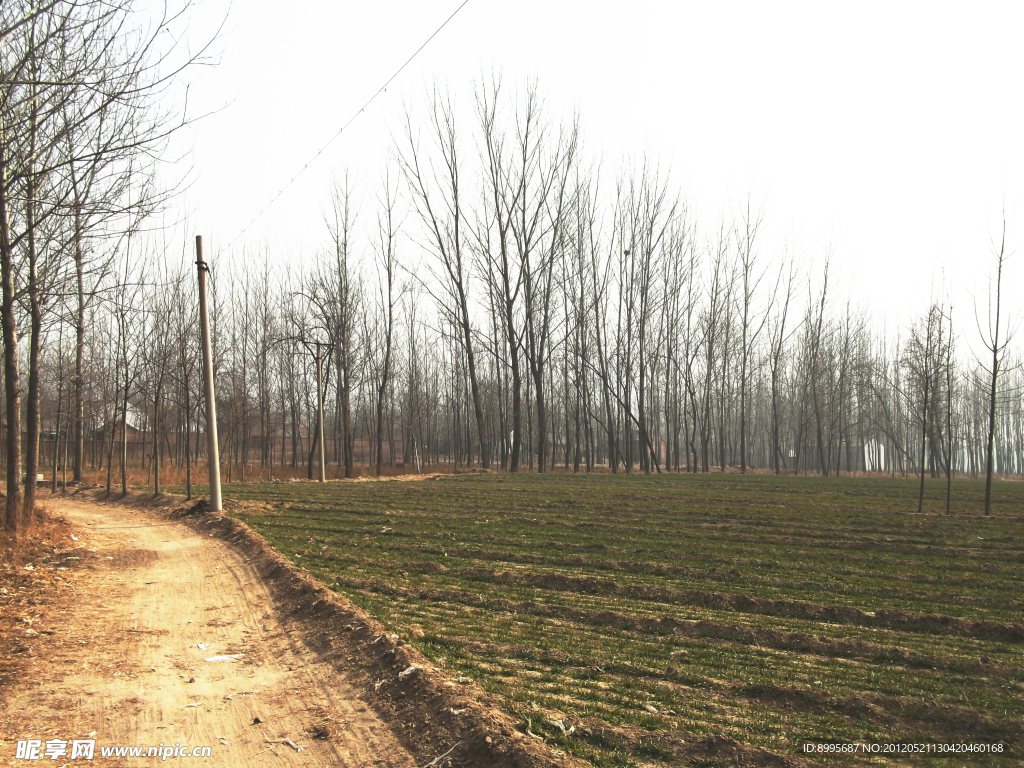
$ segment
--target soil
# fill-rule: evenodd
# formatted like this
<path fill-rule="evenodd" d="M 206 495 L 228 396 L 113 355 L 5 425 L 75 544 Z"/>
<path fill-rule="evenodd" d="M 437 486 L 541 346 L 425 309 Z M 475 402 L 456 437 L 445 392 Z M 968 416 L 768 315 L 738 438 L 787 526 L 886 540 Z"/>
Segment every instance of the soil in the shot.
<path fill-rule="evenodd" d="M 205 512 L 202 505 L 159 510 L 100 503 L 84 495 L 49 503 L 50 511 L 67 521 L 53 530 L 61 541 L 31 563 L 14 562 L 0 576 L 6 592 L 0 594 L 0 648 L 9 659 L 0 669 L 0 765 L 27 765 L 14 757 L 18 739 L 96 739 L 95 765 L 153 765 L 153 758 L 101 758 L 101 746 L 211 746 L 212 756 L 192 763 L 231 766 L 504 766 L 581 765 L 547 745 L 526 737 L 490 696 L 466 679 L 452 680 L 355 606 L 286 561 L 241 522 Z"/>

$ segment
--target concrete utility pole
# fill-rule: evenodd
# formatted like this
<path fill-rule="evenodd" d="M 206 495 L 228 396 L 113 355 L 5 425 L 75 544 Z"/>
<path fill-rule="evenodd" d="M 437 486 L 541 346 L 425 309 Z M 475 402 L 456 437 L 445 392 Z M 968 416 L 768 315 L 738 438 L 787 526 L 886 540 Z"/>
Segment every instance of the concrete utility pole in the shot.
<path fill-rule="evenodd" d="M 326 479 L 325 468 L 325 456 L 324 449 L 325 445 L 324 434 L 324 418 L 323 399 L 321 345 L 317 341 L 316 348 L 317 402 L 319 427 L 318 432 L 319 468 L 319 482 L 324 483 Z"/>
<path fill-rule="evenodd" d="M 205 394 L 207 423 L 206 428 L 208 450 L 210 505 L 213 511 L 222 511 L 222 506 L 215 394 L 213 374 L 212 353 L 209 328 L 209 319 L 206 295 L 206 275 L 208 268 L 203 258 L 202 237 L 196 235 L 196 246 L 201 330 L 203 354 L 204 396 Z"/>

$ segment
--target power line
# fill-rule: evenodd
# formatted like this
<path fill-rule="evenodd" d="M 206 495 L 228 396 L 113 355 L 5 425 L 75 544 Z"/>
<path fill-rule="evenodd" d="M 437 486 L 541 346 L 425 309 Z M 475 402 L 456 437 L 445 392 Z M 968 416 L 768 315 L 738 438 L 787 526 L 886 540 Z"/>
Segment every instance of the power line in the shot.
<path fill-rule="evenodd" d="M 228 243 L 227 250 L 231 247 L 292 185 L 331 145 L 342 133 L 399 75 L 448 24 L 470 0 L 464 0 L 451 14 L 367 101 L 331 138 L 302 168 L 234 238 Z"/>

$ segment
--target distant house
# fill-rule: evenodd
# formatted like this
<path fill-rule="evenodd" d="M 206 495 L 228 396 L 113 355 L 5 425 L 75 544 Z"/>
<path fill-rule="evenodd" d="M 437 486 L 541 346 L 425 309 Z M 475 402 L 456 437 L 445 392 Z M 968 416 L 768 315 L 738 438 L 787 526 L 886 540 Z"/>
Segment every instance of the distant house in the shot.
<path fill-rule="evenodd" d="M 145 416 L 129 403 L 127 411 L 127 439 L 129 443 L 141 440 Z M 84 421 L 84 438 L 86 442 L 93 441 L 102 442 L 109 439 L 108 425 L 99 421 L 88 420 Z M 109 426 L 113 429 L 115 441 L 120 441 L 122 437 L 122 429 L 120 413 Z M 43 433 L 43 439 L 52 441 L 55 437 L 55 433 L 51 430 Z M 62 433 L 70 434 L 73 425 L 69 423 L 62 426 Z"/>

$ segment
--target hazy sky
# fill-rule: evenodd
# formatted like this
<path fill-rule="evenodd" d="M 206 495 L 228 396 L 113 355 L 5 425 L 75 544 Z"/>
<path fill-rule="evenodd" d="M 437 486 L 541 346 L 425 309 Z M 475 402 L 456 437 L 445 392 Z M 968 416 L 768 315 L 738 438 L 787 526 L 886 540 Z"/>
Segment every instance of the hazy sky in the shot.
<path fill-rule="evenodd" d="M 646 156 L 669 166 L 691 209 L 706 227 L 733 216 L 749 193 L 764 203 L 769 228 L 762 243 L 765 258 L 777 259 L 789 245 L 805 261 L 819 263 L 829 247 L 842 294 L 898 323 L 924 306 L 933 283 L 952 286 L 962 314 L 973 314 L 971 293 L 982 292 L 1006 206 L 1012 248 L 1024 243 L 1024 44 L 1024 4 L 680 2 L 603 3 L 470 0 L 446 28 L 232 247 L 233 257 L 267 247 L 275 258 L 309 258 L 327 239 L 322 217 L 332 177 L 349 168 L 369 201 L 384 172 L 393 135 L 399 135 L 406 105 L 416 114 L 427 88 L 437 80 L 468 108 L 474 80 L 497 69 L 512 89 L 535 77 L 553 115 L 566 118 L 579 111 L 587 155 L 601 159 L 610 179 L 625 159 Z M 220 110 L 196 123 L 186 138 L 196 178 L 186 197 L 191 229 L 204 235 L 215 253 L 227 246 L 462 1 L 370 2 L 295 2 L 235 1 L 219 42 L 220 64 L 193 74 L 189 105 L 194 114 Z M 205 0 L 191 28 L 197 40 L 226 9 L 224 0 Z M 1007 286 L 1020 307 L 1023 252 L 1014 258 Z"/>

